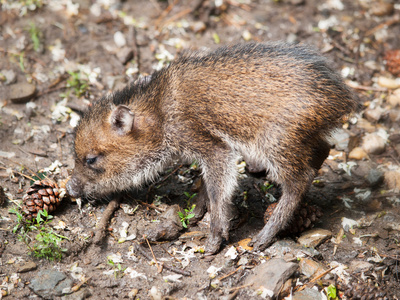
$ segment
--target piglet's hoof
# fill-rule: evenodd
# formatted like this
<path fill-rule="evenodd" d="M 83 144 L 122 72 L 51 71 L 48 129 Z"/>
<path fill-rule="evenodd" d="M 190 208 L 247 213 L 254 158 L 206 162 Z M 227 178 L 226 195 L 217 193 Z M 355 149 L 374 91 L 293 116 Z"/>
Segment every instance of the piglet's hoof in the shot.
<path fill-rule="evenodd" d="M 222 242 L 222 237 L 218 237 L 218 236 L 215 237 L 210 235 L 206 242 L 205 248 L 205 252 L 207 256 L 215 254 L 220 250 Z"/>
<path fill-rule="evenodd" d="M 253 247 L 253 251 L 262 251 L 264 250 L 273 243 L 274 239 L 274 238 L 263 239 L 256 236 L 248 243 L 248 247 L 249 246 Z"/>

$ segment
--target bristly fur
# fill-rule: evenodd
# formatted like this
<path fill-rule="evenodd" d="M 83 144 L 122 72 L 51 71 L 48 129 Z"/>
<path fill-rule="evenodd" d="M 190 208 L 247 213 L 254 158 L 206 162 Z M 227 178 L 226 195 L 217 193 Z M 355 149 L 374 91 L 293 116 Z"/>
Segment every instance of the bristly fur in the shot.
<path fill-rule="evenodd" d="M 225 46 L 212 51 L 185 52 L 167 67 L 130 85 L 124 89 L 101 99 L 83 117 L 76 130 L 76 164 L 73 178 L 67 186 L 71 194 L 95 197 L 140 186 L 156 177 L 174 157 L 197 159 L 202 170 L 203 183 L 196 205 L 197 220 L 208 206 L 211 216 L 211 234 L 207 244 L 208 252 L 217 252 L 224 236 L 228 240 L 232 195 L 237 185 L 235 162 L 240 155 L 257 169 L 266 169 L 274 181 L 282 185 L 282 198 L 267 224 L 254 240 L 256 249 L 263 249 L 270 243 L 279 230 L 285 226 L 310 185 L 317 171 L 329 153 L 328 135 L 341 125 L 343 117 L 358 109 L 360 104 L 357 98 L 333 69 L 330 62 L 309 46 L 276 42 L 272 43 L 251 43 Z"/>

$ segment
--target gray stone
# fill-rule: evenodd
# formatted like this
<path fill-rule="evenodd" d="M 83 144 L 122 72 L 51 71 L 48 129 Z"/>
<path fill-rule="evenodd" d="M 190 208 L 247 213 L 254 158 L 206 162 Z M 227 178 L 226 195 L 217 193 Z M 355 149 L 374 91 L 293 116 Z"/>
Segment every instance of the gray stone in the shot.
<path fill-rule="evenodd" d="M 92 295 L 92 291 L 88 288 L 83 288 L 78 291 L 69 295 L 64 296 L 60 299 L 65 300 L 82 300 L 88 298 Z"/>
<path fill-rule="evenodd" d="M 172 240 L 177 238 L 180 234 L 180 232 L 183 228 L 182 224 L 178 215 L 180 208 L 178 205 L 172 205 L 164 212 L 160 215 L 159 220 L 160 218 L 160 223 L 152 225 L 146 232 L 147 238 L 152 241 L 156 241 L 161 239 Z"/>
<path fill-rule="evenodd" d="M 36 294 L 46 299 L 52 299 L 56 296 L 63 296 L 63 291 L 70 290 L 72 286 L 72 280 L 68 278 L 65 274 L 56 270 L 48 269 L 47 270 L 43 270 L 38 273 L 32 280 L 29 286 L 29 288 L 33 290 Z"/>
<path fill-rule="evenodd" d="M 275 258 L 270 260 L 265 263 L 259 265 L 253 269 L 253 273 L 246 280 L 246 284 L 253 284 L 252 287 L 257 290 L 261 289 L 266 292 L 266 295 L 272 298 L 277 297 L 285 281 L 295 272 L 298 267 L 297 263 L 287 262 L 282 259 L 277 259 Z"/>
<path fill-rule="evenodd" d="M 352 260 L 350 263 L 349 270 L 348 268 L 348 273 L 353 274 L 351 273 L 356 273 L 363 272 L 367 271 L 373 268 L 373 264 L 369 263 L 370 262 L 362 261 Z"/>
<path fill-rule="evenodd" d="M 307 288 L 299 292 L 297 292 L 293 295 L 292 300 L 322 300 L 322 296 L 321 296 L 320 292 L 314 289 Z"/>
<path fill-rule="evenodd" d="M 335 149 L 339 151 L 342 151 L 347 150 L 350 138 L 350 135 L 346 130 L 342 129 L 338 129 L 332 134 L 331 138 L 331 142 L 335 145 Z"/>
<path fill-rule="evenodd" d="M 133 50 L 129 47 L 123 47 L 122 49 L 118 50 L 117 54 L 116 54 L 119 61 L 124 65 L 133 58 L 133 54 L 134 56 Z"/>
<path fill-rule="evenodd" d="M 316 228 L 314 228 L 303 233 L 298 239 L 298 243 L 306 247 L 316 247 L 326 240 L 332 236 L 332 232 L 328 230 Z"/>
<path fill-rule="evenodd" d="M 319 251 L 318 251 L 313 248 L 308 248 L 299 244 L 298 244 L 291 240 L 281 240 L 276 242 L 264 252 L 274 257 L 278 257 L 283 258 L 286 254 L 290 253 L 295 257 L 302 257 L 305 255 L 312 257 L 317 257 L 321 255 Z"/>
<path fill-rule="evenodd" d="M 36 86 L 32 84 L 26 82 L 24 83 L 19 83 L 13 84 L 9 86 L 9 92 L 8 96 L 12 102 L 17 103 L 23 103 L 27 102 L 34 97 L 34 96 L 36 92 Z"/>
<path fill-rule="evenodd" d="M 382 183 L 384 179 L 384 174 L 380 171 L 376 169 L 371 169 L 368 174 L 366 178 L 367 182 L 373 187 L 374 186 L 376 186 Z"/>

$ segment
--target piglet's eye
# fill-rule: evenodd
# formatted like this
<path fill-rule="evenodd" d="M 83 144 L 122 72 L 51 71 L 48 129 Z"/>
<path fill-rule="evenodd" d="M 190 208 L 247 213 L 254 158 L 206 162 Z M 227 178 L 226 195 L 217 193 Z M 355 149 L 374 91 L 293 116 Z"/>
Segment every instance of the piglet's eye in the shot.
<path fill-rule="evenodd" d="M 97 160 L 97 156 L 92 156 L 94 157 L 90 156 L 92 157 L 87 157 L 86 159 L 86 163 L 89 165 L 93 165 Z"/>

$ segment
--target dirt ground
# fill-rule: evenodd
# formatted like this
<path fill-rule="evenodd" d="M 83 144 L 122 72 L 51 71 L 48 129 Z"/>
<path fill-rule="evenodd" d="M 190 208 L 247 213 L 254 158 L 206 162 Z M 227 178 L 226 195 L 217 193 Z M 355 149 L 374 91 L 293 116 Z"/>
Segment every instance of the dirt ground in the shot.
<path fill-rule="evenodd" d="M 159 224 L 160 214 L 175 203 L 186 209 L 188 199 L 194 192 L 200 172 L 195 166 L 174 164 L 159 179 L 140 190 L 124 195 L 107 228 L 106 238 L 98 245 L 93 243 L 99 221 L 107 206 L 105 201 L 78 204 L 67 197 L 63 199 L 49 226 L 60 235 L 67 237 L 60 245 L 67 250 L 61 260 L 52 261 L 36 258 L 12 230 L 18 223 L 17 216 L 8 210 L 21 204 L 22 198 L 31 184 L 29 177 L 42 172 L 55 181 L 67 179 L 74 165 L 73 152 L 74 128 L 80 113 L 99 97 L 165 65 L 184 49 L 216 48 L 220 45 L 239 42 L 281 40 L 310 44 L 325 54 L 355 90 L 364 104 L 362 113 L 351 117 L 334 138 L 335 147 L 324 164 L 307 196 L 309 202 L 320 207 L 325 215 L 313 226 L 331 231 L 333 237 L 315 248 L 321 253 L 312 259 L 328 270 L 334 261 L 346 267 L 366 262 L 369 267 L 362 271 L 350 267 L 347 273 L 335 273 L 309 284 L 320 291 L 330 285 L 335 285 L 339 299 L 398 299 L 400 295 L 400 167 L 400 52 L 392 52 L 400 48 L 400 3 L 383 0 L 277 0 L 118 1 L 112 0 L 48 1 L 44 0 L 18 1 L 1 0 L 0 25 L 0 183 L 6 195 L 0 202 L 0 299 L 21 299 L 38 297 L 29 284 L 45 270 L 54 269 L 66 274 L 82 294 L 72 293 L 69 299 L 117 299 L 121 298 L 144 299 L 253 299 L 262 298 L 245 281 L 254 268 L 271 256 L 266 252 L 260 254 L 238 246 L 242 240 L 253 237 L 263 225 L 263 215 L 273 198 L 279 198 L 279 188 L 275 186 L 265 191 L 265 178 L 254 178 L 241 172 L 240 187 L 234 195 L 238 216 L 231 232 L 231 238 L 217 255 L 205 256 L 200 250 L 208 229 L 206 220 L 190 228 L 174 241 L 150 244 L 156 259 L 173 268 L 159 272 L 146 242 L 136 248 L 143 235 Z M 292 293 L 311 280 L 299 270 L 291 278 Z M 37 93 L 25 97 L 12 94 L 13 85 L 24 91 L 33 85 Z M 224 256 L 233 244 L 239 254 L 233 260 Z M 20 269 L 32 262 L 36 265 L 27 271 Z M 221 269 L 212 277 L 211 265 Z M 281 293 L 279 299 L 288 296 L 290 290 Z M 357 222 L 351 230 L 346 223 Z M 295 242 L 299 235 L 288 235 Z M 28 82 L 30 86 L 22 88 L 21 84 Z"/>

